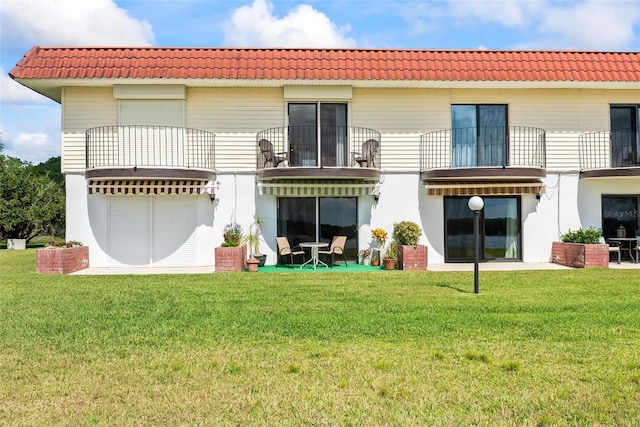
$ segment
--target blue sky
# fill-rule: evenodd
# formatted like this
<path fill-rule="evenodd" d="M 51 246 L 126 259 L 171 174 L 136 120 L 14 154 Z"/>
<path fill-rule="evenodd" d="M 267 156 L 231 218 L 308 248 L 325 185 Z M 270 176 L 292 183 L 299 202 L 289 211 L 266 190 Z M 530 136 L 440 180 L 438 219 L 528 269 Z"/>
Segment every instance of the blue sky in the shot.
<path fill-rule="evenodd" d="M 60 154 L 60 106 L 12 81 L 7 74 L 32 46 L 136 46 L 349 47 L 380 48 L 492 49 L 514 49 L 632 51 L 640 51 L 640 0 L 569 1 L 447 0 L 437 1 L 394 0 L 139 0 L 0 0 L 0 127 L 5 154 L 36 163 Z"/>

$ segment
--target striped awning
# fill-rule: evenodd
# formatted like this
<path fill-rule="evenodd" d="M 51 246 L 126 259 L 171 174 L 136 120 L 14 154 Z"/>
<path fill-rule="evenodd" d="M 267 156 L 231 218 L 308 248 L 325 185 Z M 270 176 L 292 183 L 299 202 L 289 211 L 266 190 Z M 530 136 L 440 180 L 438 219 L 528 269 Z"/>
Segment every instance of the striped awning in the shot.
<path fill-rule="evenodd" d="M 308 180 L 304 181 L 298 180 L 288 180 L 269 183 L 258 183 L 259 195 L 269 195 L 281 197 L 354 197 L 371 195 L 377 184 L 376 182 L 367 182 L 369 183 L 338 180 Z"/>
<path fill-rule="evenodd" d="M 442 182 L 431 184 L 430 182 L 425 185 L 428 195 L 439 196 L 452 196 L 495 195 L 535 194 L 542 194 L 546 191 L 544 184 L 540 182 L 490 182 L 474 183 L 452 182 L 448 183 Z"/>
<path fill-rule="evenodd" d="M 212 181 L 198 180 L 89 180 L 88 185 L 88 193 L 92 194 L 96 193 L 112 195 L 175 195 L 210 194 L 214 194 L 214 184 Z"/>

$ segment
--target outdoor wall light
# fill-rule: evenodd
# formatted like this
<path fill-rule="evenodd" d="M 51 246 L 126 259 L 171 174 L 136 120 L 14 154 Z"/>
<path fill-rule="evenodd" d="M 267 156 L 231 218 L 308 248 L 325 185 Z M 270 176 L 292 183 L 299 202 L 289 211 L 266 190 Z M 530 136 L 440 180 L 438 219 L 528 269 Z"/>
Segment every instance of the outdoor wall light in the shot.
<path fill-rule="evenodd" d="M 469 199 L 468 204 L 469 209 L 474 212 L 474 239 L 475 243 L 474 256 L 474 293 L 477 294 L 479 293 L 479 254 L 480 250 L 479 227 L 479 217 L 480 213 L 484 206 L 484 202 L 482 198 L 478 196 L 474 196 Z"/>

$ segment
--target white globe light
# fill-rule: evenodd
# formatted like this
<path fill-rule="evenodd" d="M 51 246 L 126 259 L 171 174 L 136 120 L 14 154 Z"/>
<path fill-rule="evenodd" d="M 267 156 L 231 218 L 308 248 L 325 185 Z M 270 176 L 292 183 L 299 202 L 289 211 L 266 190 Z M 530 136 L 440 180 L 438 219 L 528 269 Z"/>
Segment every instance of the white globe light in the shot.
<path fill-rule="evenodd" d="M 473 211 L 478 211 L 482 210 L 484 206 L 484 202 L 482 198 L 478 196 L 474 196 L 469 199 L 468 204 L 469 209 Z"/>

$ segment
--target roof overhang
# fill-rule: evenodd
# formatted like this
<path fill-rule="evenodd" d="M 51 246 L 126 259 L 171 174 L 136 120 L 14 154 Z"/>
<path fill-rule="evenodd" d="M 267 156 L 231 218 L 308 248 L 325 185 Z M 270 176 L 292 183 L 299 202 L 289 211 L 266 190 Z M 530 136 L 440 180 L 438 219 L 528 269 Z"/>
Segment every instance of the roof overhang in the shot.
<path fill-rule="evenodd" d="M 370 88 L 393 89 L 401 88 L 414 89 L 585 89 L 636 90 L 640 89 L 640 82 L 600 81 L 510 81 L 504 80 L 482 81 L 428 80 L 347 80 L 258 79 L 169 79 L 147 78 L 137 79 L 133 78 L 61 79 L 13 79 L 19 83 L 59 103 L 61 102 L 63 87 L 111 87 L 117 85 L 183 85 L 187 87 L 210 88 L 282 88 L 286 86 L 350 86 L 354 88 Z"/>

